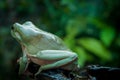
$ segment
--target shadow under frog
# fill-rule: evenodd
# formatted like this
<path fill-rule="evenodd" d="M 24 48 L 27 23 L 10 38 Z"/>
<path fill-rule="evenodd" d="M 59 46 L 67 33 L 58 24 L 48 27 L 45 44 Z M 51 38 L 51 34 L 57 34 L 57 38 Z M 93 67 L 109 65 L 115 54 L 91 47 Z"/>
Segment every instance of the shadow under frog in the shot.
<path fill-rule="evenodd" d="M 24 56 L 20 57 L 19 62 L 20 66 L 19 70 L 19 74 L 20 74 L 24 73 L 27 68 L 29 63 L 32 62 L 41 66 L 35 75 L 38 75 L 42 70 L 46 70 L 50 69 L 59 68 L 67 70 L 75 70 L 79 68 L 78 64 L 77 63 L 77 54 L 68 49 L 64 44 L 60 38 L 55 35 L 44 31 L 36 27 L 32 22 L 28 21 L 23 24 L 15 23 L 12 28 L 11 31 L 12 36 L 19 42 L 22 48 L 23 54 L 23 55 Z"/>

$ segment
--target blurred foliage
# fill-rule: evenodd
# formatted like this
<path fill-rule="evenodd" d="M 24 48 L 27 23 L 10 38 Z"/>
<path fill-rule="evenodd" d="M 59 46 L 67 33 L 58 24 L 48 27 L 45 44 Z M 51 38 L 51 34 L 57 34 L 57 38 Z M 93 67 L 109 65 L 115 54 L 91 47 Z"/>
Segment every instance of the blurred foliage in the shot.
<path fill-rule="evenodd" d="M 10 28 L 15 22 L 19 22 L 22 23 L 26 21 L 31 21 L 36 25 L 42 29 L 48 31 L 57 35 L 62 38 L 67 46 L 79 55 L 79 60 L 78 62 L 82 68 L 86 65 L 95 64 L 103 65 L 107 66 L 120 67 L 120 49 L 120 33 L 119 26 L 120 10 L 119 12 L 120 5 L 120 1 L 118 0 L 66 0 L 0 0 L 0 64 L 0 80 L 8 80 L 6 79 L 18 80 L 18 77 L 14 77 L 17 76 L 16 71 L 15 73 L 16 62 L 18 58 L 22 55 L 22 52 L 20 46 L 17 42 L 17 41 L 13 39 L 10 33 Z M 8 77 L 4 76 L 8 74 Z"/>

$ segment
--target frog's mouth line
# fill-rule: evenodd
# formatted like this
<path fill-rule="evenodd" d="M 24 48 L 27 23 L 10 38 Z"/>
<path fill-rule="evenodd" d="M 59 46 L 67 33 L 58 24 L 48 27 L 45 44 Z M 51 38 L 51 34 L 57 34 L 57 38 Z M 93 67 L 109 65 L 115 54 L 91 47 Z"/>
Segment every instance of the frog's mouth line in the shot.
<path fill-rule="evenodd" d="M 22 40 L 20 34 L 14 30 L 11 30 L 11 33 L 14 38 L 15 38 L 19 41 L 21 41 Z"/>
<path fill-rule="evenodd" d="M 15 32 L 16 37 L 20 40 L 21 40 L 21 37 L 19 33 L 17 32 Z"/>

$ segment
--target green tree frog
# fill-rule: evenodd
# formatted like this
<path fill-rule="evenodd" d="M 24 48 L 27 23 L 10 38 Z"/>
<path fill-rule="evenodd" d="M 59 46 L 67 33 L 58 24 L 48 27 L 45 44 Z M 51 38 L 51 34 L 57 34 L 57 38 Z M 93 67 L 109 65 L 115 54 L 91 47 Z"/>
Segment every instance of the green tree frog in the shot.
<path fill-rule="evenodd" d="M 78 69 L 77 58 L 78 58 L 76 53 L 73 52 L 65 46 L 61 39 L 55 35 L 48 32 L 42 30 L 36 27 L 32 22 L 28 21 L 23 24 L 16 23 L 12 26 L 11 31 L 12 36 L 19 42 L 22 48 L 23 54 L 23 55 L 24 56 L 20 57 L 19 62 L 20 65 L 19 74 L 21 74 L 25 71 L 28 66 L 29 63 L 32 62 L 36 64 L 40 65 L 40 67 L 38 71 L 35 75 L 38 75 L 41 71 L 50 69 L 59 68 L 67 70 L 74 70 Z"/>

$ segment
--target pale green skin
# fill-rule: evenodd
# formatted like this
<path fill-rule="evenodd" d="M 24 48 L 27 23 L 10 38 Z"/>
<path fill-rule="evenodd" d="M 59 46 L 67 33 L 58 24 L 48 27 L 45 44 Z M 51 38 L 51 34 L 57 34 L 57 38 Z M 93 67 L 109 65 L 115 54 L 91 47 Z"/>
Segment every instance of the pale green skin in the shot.
<path fill-rule="evenodd" d="M 11 33 L 14 38 L 20 43 L 22 47 L 23 55 L 19 60 L 20 67 L 19 72 L 19 74 L 22 74 L 26 69 L 29 63 L 29 62 L 33 61 L 32 62 L 37 64 L 41 66 L 38 71 L 35 75 L 39 74 L 42 70 L 44 70 L 56 68 L 60 68 L 68 70 L 73 70 L 78 69 L 77 58 L 77 54 L 69 50 L 63 43 L 61 39 L 53 34 L 49 33 L 37 28 L 32 22 L 28 21 L 23 24 L 15 23 L 13 26 L 14 29 L 11 30 Z"/>

